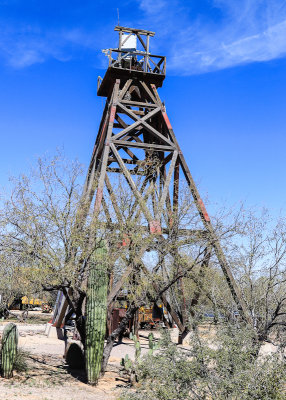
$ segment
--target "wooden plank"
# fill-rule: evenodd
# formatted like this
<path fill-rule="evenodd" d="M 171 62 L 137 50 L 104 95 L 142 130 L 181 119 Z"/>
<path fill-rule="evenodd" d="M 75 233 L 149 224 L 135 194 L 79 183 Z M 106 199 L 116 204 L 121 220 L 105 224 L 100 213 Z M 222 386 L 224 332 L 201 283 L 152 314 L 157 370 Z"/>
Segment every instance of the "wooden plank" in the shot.
<path fill-rule="evenodd" d="M 148 35 L 152 37 L 155 35 L 155 32 L 145 30 L 141 29 L 130 28 L 126 27 L 116 26 L 114 29 L 114 31 L 122 31 L 127 33 L 131 32 L 130 33 L 138 34 L 137 33 L 145 35 Z"/>
<path fill-rule="evenodd" d="M 116 140 L 116 139 L 121 137 L 125 135 L 133 130 L 138 127 L 141 123 L 142 122 L 138 119 L 137 121 L 132 124 L 128 126 L 120 132 L 112 137 L 112 138 Z"/>
<path fill-rule="evenodd" d="M 129 149 L 125 147 L 123 149 L 127 155 L 128 155 L 134 160 L 139 160 L 137 156 Z"/>
<path fill-rule="evenodd" d="M 117 112 L 115 116 L 115 117 L 118 122 L 124 129 L 128 127 L 129 125 L 126 123 L 125 122 L 118 114 Z"/>
<path fill-rule="evenodd" d="M 141 110 L 143 111 L 139 110 L 132 110 L 135 115 L 145 116 L 146 115 L 145 111 Z"/>
<path fill-rule="evenodd" d="M 162 104 L 161 100 L 157 91 L 156 85 L 152 83 L 151 85 L 150 85 L 156 98 L 157 102 L 157 104 L 160 104 L 158 105 L 162 106 Z"/>
<path fill-rule="evenodd" d="M 161 165 L 164 166 L 171 161 L 173 154 L 174 153 L 170 153 L 169 155 L 164 158 Z"/>
<path fill-rule="evenodd" d="M 161 111 L 160 107 L 158 107 L 144 116 L 143 118 L 138 118 L 135 114 L 134 116 L 133 110 L 130 110 L 120 103 L 118 103 L 119 108 L 120 108 L 127 113 L 126 114 L 130 116 L 131 119 L 137 120 L 136 122 L 123 130 L 117 134 L 113 136 L 113 140 L 117 140 L 119 138 L 123 136 L 127 133 L 133 128 L 130 127 L 134 127 L 137 128 L 138 126 L 138 122 L 139 120 L 143 126 L 154 136 L 160 139 L 165 143 L 169 144 L 171 146 L 175 149 L 175 145 L 168 138 L 164 136 L 158 131 L 149 124 L 146 121 L 155 115 L 160 111 Z"/>
<path fill-rule="evenodd" d="M 102 196 L 102 203 L 103 209 L 107 219 L 107 221 L 110 225 L 112 222 L 112 221 L 109 211 L 108 207 L 105 200 L 104 196 Z"/>
<path fill-rule="evenodd" d="M 174 178 L 173 193 L 173 213 L 175 216 L 176 219 L 178 216 L 178 205 L 179 187 L 179 172 L 180 164 L 178 159 L 176 162 L 174 174 Z"/>
<path fill-rule="evenodd" d="M 148 123 L 145 120 L 141 119 L 141 122 L 147 131 L 153 135 L 155 137 L 161 139 L 162 142 L 167 143 L 170 147 L 171 145 L 174 151 L 176 148 L 174 143 L 170 141 L 167 137 L 164 136 L 157 130 Z"/>
<path fill-rule="evenodd" d="M 113 128 L 115 128 L 122 129 L 122 125 L 118 123 L 114 123 Z"/>
<path fill-rule="evenodd" d="M 113 140 L 113 137 L 111 141 L 111 142 L 123 148 L 126 147 L 132 147 L 146 149 L 154 149 L 158 151 L 173 151 L 174 149 L 173 147 L 169 146 L 161 145 L 157 144 L 141 143 L 127 141 L 119 140 Z"/>
<path fill-rule="evenodd" d="M 149 48 L 150 40 L 150 36 L 151 35 L 147 34 L 146 41 L 146 52 L 149 53 Z"/>
<path fill-rule="evenodd" d="M 151 99 L 155 104 L 157 103 L 156 99 L 150 90 L 147 85 L 144 81 L 139 81 L 142 86 L 147 94 L 148 94 Z"/>
<path fill-rule="evenodd" d="M 139 191 L 141 195 L 142 195 L 148 182 L 149 182 L 149 180 L 146 176 Z M 131 208 L 129 218 L 131 219 L 135 211 L 138 204 L 138 203 L 139 202 L 135 201 Z M 146 201 L 145 194 L 143 197 L 144 201 Z"/>
<path fill-rule="evenodd" d="M 128 170 L 131 175 L 145 176 L 146 175 L 143 171 L 139 171 L 135 170 L 135 167 L 134 169 L 130 169 Z M 122 170 L 119 168 L 111 167 L 107 167 L 107 172 L 116 173 L 122 173 Z"/>
<path fill-rule="evenodd" d="M 169 190 L 169 187 L 170 183 L 174 170 L 178 155 L 178 151 L 174 151 L 170 167 L 168 172 L 167 177 L 165 181 L 164 187 L 161 198 L 160 199 L 158 207 L 158 214 L 162 212 L 163 204 L 165 203 L 167 194 Z M 157 214 L 156 219 L 159 220 L 159 215 L 158 216 Z"/>
<path fill-rule="evenodd" d="M 119 101 L 123 99 L 123 98 L 130 86 L 132 82 L 132 79 L 130 79 L 126 81 L 122 89 L 123 90 L 120 90 L 118 98 Z"/>
<path fill-rule="evenodd" d="M 148 187 L 146 192 L 143 196 L 144 201 L 147 202 L 148 199 L 154 188 L 154 186 L 153 181 L 150 181 L 150 183 L 149 187 Z M 137 222 L 140 216 L 140 207 L 139 209 L 135 215 L 133 221 L 132 219 L 133 224 L 137 224 Z M 130 218 L 132 217 L 133 213 L 136 209 L 136 207 L 135 207 L 133 212 L 133 206 L 132 208 L 132 214 L 130 211 Z M 147 232 L 150 233 L 150 229 L 148 225 L 147 230 Z M 142 194 L 141 191 L 140 193 Z"/>
<path fill-rule="evenodd" d="M 120 103 L 118 103 L 118 107 L 124 111 L 127 115 L 135 121 L 135 122 L 127 127 L 117 134 L 113 136 L 113 141 L 114 139 L 116 140 L 123 136 L 131 131 L 136 128 L 138 129 L 138 126 L 147 119 L 150 118 L 159 112 L 160 112 L 160 108 L 158 107 L 147 114 L 142 118 L 137 117 L 133 112 Z"/>
<path fill-rule="evenodd" d="M 141 139 L 137 136 L 142 133 L 140 132 L 135 135 L 131 137 L 138 143 L 143 143 Z"/>
<path fill-rule="evenodd" d="M 138 141 L 135 139 L 138 139 L 138 136 L 142 135 L 142 132 L 140 131 L 135 132 L 137 133 L 132 133 L 124 137 L 124 139 L 127 139 L 124 141 L 127 141 L 131 143 L 133 140 Z M 138 127 L 139 128 L 141 127 L 142 130 L 142 127 L 140 126 Z M 118 151 L 120 148 L 119 146 Z"/>
<path fill-rule="evenodd" d="M 157 73 L 155 72 L 157 69 L 158 73 L 162 73 L 161 69 L 160 68 L 160 67 L 164 60 L 164 58 L 161 58 L 158 63 L 154 62 L 151 57 L 153 56 L 150 56 L 149 59 L 153 64 L 155 66 L 153 70 L 150 70 L 154 73 Z"/>
<path fill-rule="evenodd" d="M 145 102 L 141 102 L 126 100 L 121 100 L 120 103 L 129 105 L 133 107 L 134 106 L 135 108 L 135 106 L 147 108 L 154 108 L 158 107 L 158 104 L 149 103 Z"/>
<path fill-rule="evenodd" d="M 142 38 L 143 37 L 141 37 L 139 32 L 137 32 L 137 36 L 139 40 L 146 52 L 147 52 L 147 47 Z M 146 36 L 149 37 L 149 36 L 150 35 Z"/>
<path fill-rule="evenodd" d="M 149 57 L 147 57 L 146 61 L 147 69 L 148 71 L 146 72 L 152 73 L 153 72 L 151 66 L 149 62 Z"/>
<path fill-rule="evenodd" d="M 148 222 L 152 221 L 153 218 L 145 202 L 137 188 L 128 170 L 122 160 L 120 156 L 113 143 L 110 143 L 110 148 L 111 146 L 112 151 L 117 159 L 119 164 L 123 171 L 123 173 L 133 192 Z"/>
<path fill-rule="evenodd" d="M 116 214 L 117 219 L 120 224 L 124 223 L 123 222 L 122 216 L 118 205 L 117 200 L 111 185 L 108 175 L 106 174 L 105 178 L 105 182 L 106 186 L 108 192 L 114 209 Z"/>
<path fill-rule="evenodd" d="M 144 120 L 144 121 L 152 117 L 162 110 L 161 109 L 158 105 L 154 110 L 153 110 L 146 114 L 145 117 L 141 118 L 138 117 L 132 112 L 135 111 L 126 107 L 120 102 L 118 103 L 118 107 L 122 110 L 131 118 L 135 121 L 141 120 L 140 121 Z"/>
<path fill-rule="evenodd" d="M 166 203 L 167 213 L 162 210 L 165 221 L 167 225 L 167 226 L 171 227 L 172 225 L 171 215 L 172 213 L 171 201 L 170 196 L 169 189 L 167 189 Z M 166 180 L 166 166 L 164 165 L 163 164 L 160 173 L 160 184 L 161 182 L 163 187 Z M 170 153 L 171 155 L 173 154 L 171 153 Z"/>
<path fill-rule="evenodd" d="M 109 143 L 112 133 L 113 125 L 116 112 L 116 106 L 115 104 L 117 100 L 119 87 L 120 83 L 120 80 L 116 80 L 114 87 L 113 96 L 113 104 L 111 107 L 109 115 L 109 120 L 104 150 L 102 159 L 98 184 L 95 201 L 94 214 L 93 219 L 97 219 L 97 216 L 100 210 L 100 207 L 103 194 L 103 190 L 106 172 L 107 164 L 110 148 Z"/>
<path fill-rule="evenodd" d="M 132 164 L 132 165 L 134 164 L 139 165 L 139 166 L 143 164 L 144 166 L 145 162 L 144 160 L 136 160 L 123 158 L 121 157 L 123 162 L 126 164 Z M 117 164 L 117 160 L 114 158 L 110 157 L 108 160 L 109 163 L 116 162 Z"/>

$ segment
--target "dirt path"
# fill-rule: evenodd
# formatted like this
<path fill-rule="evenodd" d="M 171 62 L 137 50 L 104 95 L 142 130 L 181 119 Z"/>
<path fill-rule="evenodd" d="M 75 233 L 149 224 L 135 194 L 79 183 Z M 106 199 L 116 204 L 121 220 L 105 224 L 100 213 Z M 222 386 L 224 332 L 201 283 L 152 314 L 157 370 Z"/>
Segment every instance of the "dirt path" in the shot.
<path fill-rule="evenodd" d="M 26 372 L 20 373 L 16 373 L 12 379 L 8 380 L 0 379 L 0 396 L 1 400 L 50 400 L 58 399 L 79 400 L 117 400 L 122 389 L 127 384 L 119 377 L 119 368 L 121 358 L 128 354 L 131 359 L 134 359 L 135 350 L 133 341 L 125 338 L 122 344 L 117 344 L 113 347 L 106 374 L 99 382 L 98 386 L 94 387 L 89 386 L 84 383 L 84 377 L 81 371 L 69 371 L 66 365 L 63 357 L 65 344 L 63 340 L 53 338 L 49 338 L 44 334 L 45 328 L 45 324 L 23 324 L 18 324 L 19 334 L 19 347 L 30 353 L 27 359 L 29 370 Z M 140 331 L 141 352 L 144 354 L 148 351 L 148 331 Z M 276 351 L 271 346 L 265 345 L 261 352 L 266 353 Z M 0 337 L 3 330 L 5 323 L 0 323 Z M 203 334 L 208 336 L 212 336 L 207 329 Z M 158 332 L 153 332 L 155 337 L 159 336 Z M 179 347 L 188 348 L 188 345 Z"/>
<path fill-rule="evenodd" d="M 111 358 L 111 362 L 104 377 L 99 382 L 98 386 L 92 387 L 85 384 L 82 372 L 77 370 L 69 371 L 66 365 L 63 357 L 64 351 L 64 341 L 52 338 L 48 338 L 44 335 L 45 325 L 37 325 L 17 324 L 19 331 L 19 347 L 29 353 L 27 359 L 28 367 L 28 371 L 20 373 L 15 373 L 13 378 L 8 380 L 0 378 L 0 396 L 1 400 L 50 400 L 58 399 L 81 400 L 114 400 L 118 399 L 121 389 L 122 382 L 119 377 L 118 368 L 121 357 L 119 348 L 115 350 L 115 357 Z M 126 346 L 128 354 L 132 354 L 131 346 L 123 345 L 124 352 Z M 4 324 L 0 324 L 0 336 L 2 333 Z"/>
<path fill-rule="evenodd" d="M 25 373 L 16 373 L 12 379 L 8 380 L 0 379 L 0 389 L 1 399 L 14 400 L 39 400 L 52 400 L 57 399 L 82 400 L 86 399 L 101 400 L 112 400 L 118 398 L 120 390 L 116 387 L 118 383 L 116 379 L 118 372 L 109 367 L 105 376 L 100 381 L 98 387 L 91 387 L 80 381 L 83 378 L 80 371 L 73 370 L 71 375 L 60 358 L 55 356 L 42 356 L 32 355 L 28 358 L 29 370 Z"/>

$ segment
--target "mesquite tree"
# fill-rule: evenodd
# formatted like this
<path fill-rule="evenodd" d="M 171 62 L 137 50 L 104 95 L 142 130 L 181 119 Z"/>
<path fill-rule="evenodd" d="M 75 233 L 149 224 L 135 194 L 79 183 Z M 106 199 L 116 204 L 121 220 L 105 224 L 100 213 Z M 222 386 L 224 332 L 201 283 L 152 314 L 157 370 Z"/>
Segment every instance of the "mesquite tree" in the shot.
<path fill-rule="evenodd" d="M 108 256 L 106 260 L 110 273 L 110 291 L 107 303 L 109 316 L 115 303 L 121 281 L 128 298 L 129 306 L 125 317 L 107 339 L 102 362 L 102 371 L 104 372 L 114 342 L 123 331 L 139 307 L 163 300 L 163 294 L 177 313 L 171 317 L 179 327 L 180 321 L 186 319 L 185 309 L 190 310 L 193 327 L 197 324 L 204 313 L 211 311 L 217 316 L 236 316 L 236 308 L 224 278 L 217 266 L 216 256 L 208 251 L 208 238 L 203 235 L 176 239 L 176 235 L 165 241 L 163 235 L 153 240 L 148 233 L 148 229 L 140 219 L 140 213 L 134 206 L 134 200 L 120 179 L 115 189 L 117 202 L 105 192 L 103 205 L 109 218 L 102 217 L 103 209 L 94 221 L 93 207 L 86 209 L 81 201 L 82 186 L 80 180 L 81 167 L 76 163 L 66 163 L 61 155 L 51 160 L 39 160 L 36 171 L 30 176 L 22 176 L 14 181 L 15 185 L 11 196 L 0 211 L 0 293 L 12 295 L 28 288 L 32 292 L 36 292 L 43 286 L 50 290 L 63 290 L 72 313 L 76 314 L 76 324 L 82 341 L 85 347 L 84 310 L 90 255 L 98 245 L 94 239 L 100 236 L 108 241 Z M 224 208 L 222 213 L 212 218 L 215 230 L 221 241 L 253 319 L 253 325 L 261 340 L 270 340 L 275 332 L 279 338 L 285 331 L 285 312 L 286 221 L 281 218 L 273 231 L 265 224 L 265 234 L 256 227 L 251 215 L 242 210 L 232 215 Z M 201 229 L 190 195 L 182 191 L 177 216 L 171 229 L 190 230 L 198 233 Z M 122 216 L 119 224 L 112 223 L 119 211 Z M 152 207 L 152 197 L 155 193 L 150 193 L 148 206 Z M 7 274 L 7 264 L 12 270 Z M 15 281 L 14 276 L 22 278 Z"/>
<path fill-rule="evenodd" d="M 87 288 L 86 315 L 86 346 L 85 350 L 86 362 L 86 370 L 89 384 L 96 385 L 100 374 L 106 328 L 107 306 L 107 268 L 106 257 L 107 253 L 105 244 L 101 242 L 101 246 L 98 247 L 91 258 L 89 265 L 89 272 Z"/>

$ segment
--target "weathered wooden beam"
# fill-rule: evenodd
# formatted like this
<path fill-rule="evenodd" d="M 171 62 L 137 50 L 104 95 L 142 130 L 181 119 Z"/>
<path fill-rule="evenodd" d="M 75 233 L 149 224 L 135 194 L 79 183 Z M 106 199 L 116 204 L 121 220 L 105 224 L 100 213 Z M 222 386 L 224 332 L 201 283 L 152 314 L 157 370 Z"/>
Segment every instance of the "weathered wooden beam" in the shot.
<path fill-rule="evenodd" d="M 114 210 L 116 214 L 117 219 L 120 224 L 123 224 L 123 220 L 118 204 L 116 196 L 114 192 L 108 176 L 106 173 L 105 177 L 105 181 L 106 187 L 110 197 Z"/>
<path fill-rule="evenodd" d="M 122 89 L 123 90 L 120 90 L 118 98 L 119 101 L 123 99 L 130 86 L 132 82 L 132 79 L 128 79 L 124 85 Z"/>
<path fill-rule="evenodd" d="M 169 191 L 169 187 L 174 170 L 178 155 L 178 151 L 175 150 L 173 154 L 172 160 L 169 169 L 167 176 L 167 177 L 164 183 L 164 188 L 161 197 L 159 201 L 158 209 L 158 213 L 160 213 L 162 212 L 163 204 L 164 204 L 166 200 L 167 194 Z M 156 219 L 159 220 L 159 215 L 157 215 Z"/>
<path fill-rule="evenodd" d="M 117 173 L 121 173 L 123 172 L 122 169 L 113 167 L 107 167 L 107 172 Z M 128 170 L 131 175 L 145 176 L 146 174 L 142 171 L 138 171 L 130 169 Z"/>
<path fill-rule="evenodd" d="M 147 47 L 145 43 L 140 35 L 140 33 L 138 32 L 136 33 L 139 40 L 143 47 L 146 52 L 147 52 Z M 149 37 L 149 33 L 148 36 L 146 37 Z"/>
<path fill-rule="evenodd" d="M 114 31 L 122 31 L 128 33 L 132 33 L 137 34 L 137 33 L 145 35 L 148 35 L 152 37 L 155 35 L 155 32 L 150 31 L 141 29 L 130 28 L 126 27 L 116 26 L 114 29 Z"/>
<path fill-rule="evenodd" d="M 151 99 L 155 104 L 157 103 L 156 98 L 152 93 L 148 86 L 147 85 L 144 81 L 140 81 L 140 83 L 145 91 L 149 96 Z"/>
<path fill-rule="evenodd" d="M 110 146 L 109 142 L 112 135 L 112 130 L 116 112 L 116 104 L 118 96 L 118 93 L 120 82 L 118 78 L 114 86 L 113 100 L 113 104 L 111 107 L 109 115 L 108 127 L 107 132 L 104 151 L 103 152 L 101 167 L 99 177 L 97 190 L 96 194 L 94 212 L 94 218 L 92 219 L 97 219 L 97 215 L 100 211 L 100 207 L 103 194 L 103 190 L 106 172 L 108 158 L 110 150 Z"/>
<path fill-rule="evenodd" d="M 116 146 L 119 146 L 123 148 L 126 147 L 133 147 L 145 149 L 150 150 L 155 149 L 153 150 L 162 151 L 172 151 L 175 149 L 174 148 L 170 146 L 160 145 L 159 144 L 143 143 L 132 142 L 121 140 L 114 140 L 112 137 L 112 143 L 116 144 Z"/>
<path fill-rule="evenodd" d="M 126 164 L 133 164 L 131 165 L 135 164 L 140 166 L 141 165 L 145 165 L 146 163 L 146 161 L 144 160 L 136 160 L 123 158 L 121 157 L 123 162 Z M 116 162 L 117 164 L 117 160 L 115 158 L 111 157 L 109 157 L 108 160 L 109 163 Z"/>
<path fill-rule="evenodd" d="M 152 222 L 153 218 L 145 202 L 137 188 L 136 185 L 132 179 L 129 171 L 126 167 L 121 158 L 113 143 L 110 143 L 110 146 L 115 156 L 118 161 L 118 163 L 122 169 L 126 179 L 134 194 L 142 210 L 142 211 L 146 218 L 148 222 Z"/>
<path fill-rule="evenodd" d="M 133 107 L 137 107 L 150 108 L 157 108 L 158 106 L 158 104 L 149 103 L 145 102 L 140 102 L 128 100 L 121 100 L 120 103 L 123 104 L 129 105 Z"/>
<path fill-rule="evenodd" d="M 140 125 L 146 120 L 150 118 L 160 112 L 160 108 L 158 107 L 147 114 L 142 118 L 137 117 L 133 112 L 133 110 L 131 110 L 126 107 L 121 103 L 118 103 L 117 106 L 122 110 L 131 118 L 135 121 L 135 122 L 127 127 L 117 134 L 113 136 L 113 139 L 118 139 L 136 128 Z"/>

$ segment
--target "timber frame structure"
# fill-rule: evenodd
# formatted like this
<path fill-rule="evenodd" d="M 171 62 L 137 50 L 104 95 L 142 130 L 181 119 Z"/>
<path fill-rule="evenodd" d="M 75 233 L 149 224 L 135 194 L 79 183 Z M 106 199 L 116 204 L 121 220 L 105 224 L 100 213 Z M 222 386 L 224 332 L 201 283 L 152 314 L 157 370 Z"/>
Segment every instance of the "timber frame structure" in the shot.
<path fill-rule="evenodd" d="M 249 312 L 234 278 L 203 202 L 201 198 L 175 135 L 166 111 L 165 104 L 161 101 L 157 89 L 162 86 L 165 77 L 166 67 L 166 57 L 150 55 L 149 39 L 154 36 L 154 32 L 117 26 L 114 30 L 119 32 L 119 48 L 104 51 L 109 59 L 109 65 L 104 77 L 98 80 L 98 95 L 107 98 L 90 163 L 82 197 L 86 211 L 94 203 L 93 219 L 96 221 L 100 213 L 104 214 L 106 222 L 116 228 L 124 223 L 124 217 L 118 205 L 112 178 L 112 174 L 119 174 L 125 178 L 134 200 L 132 213 L 134 222 L 140 232 L 150 239 L 138 252 L 132 262 L 126 261 L 126 267 L 123 275 L 115 284 L 111 284 L 108 300 L 110 307 L 124 286 L 126 279 L 134 270 L 135 262 L 144 273 L 150 273 L 141 258 L 152 241 L 166 241 L 171 236 L 177 240 L 183 237 L 187 238 L 204 237 L 209 250 L 215 253 L 238 309 L 246 322 L 251 323 Z M 190 190 L 192 198 L 203 228 L 198 230 L 178 229 L 176 222 L 181 179 L 185 181 Z M 168 295 L 162 293 L 161 300 L 177 325 L 182 334 L 185 330 L 185 318 L 179 316 L 172 308 L 168 300 Z M 133 34 L 142 46 L 142 50 L 125 50 L 123 45 Z M 123 245 L 128 246 L 128 230 Z M 108 200 L 112 206 L 113 216 L 108 206 Z M 136 180 L 138 176 L 141 180 L 141 185 Z M 155 290 L 157 284 L 153 282 Z"/>

